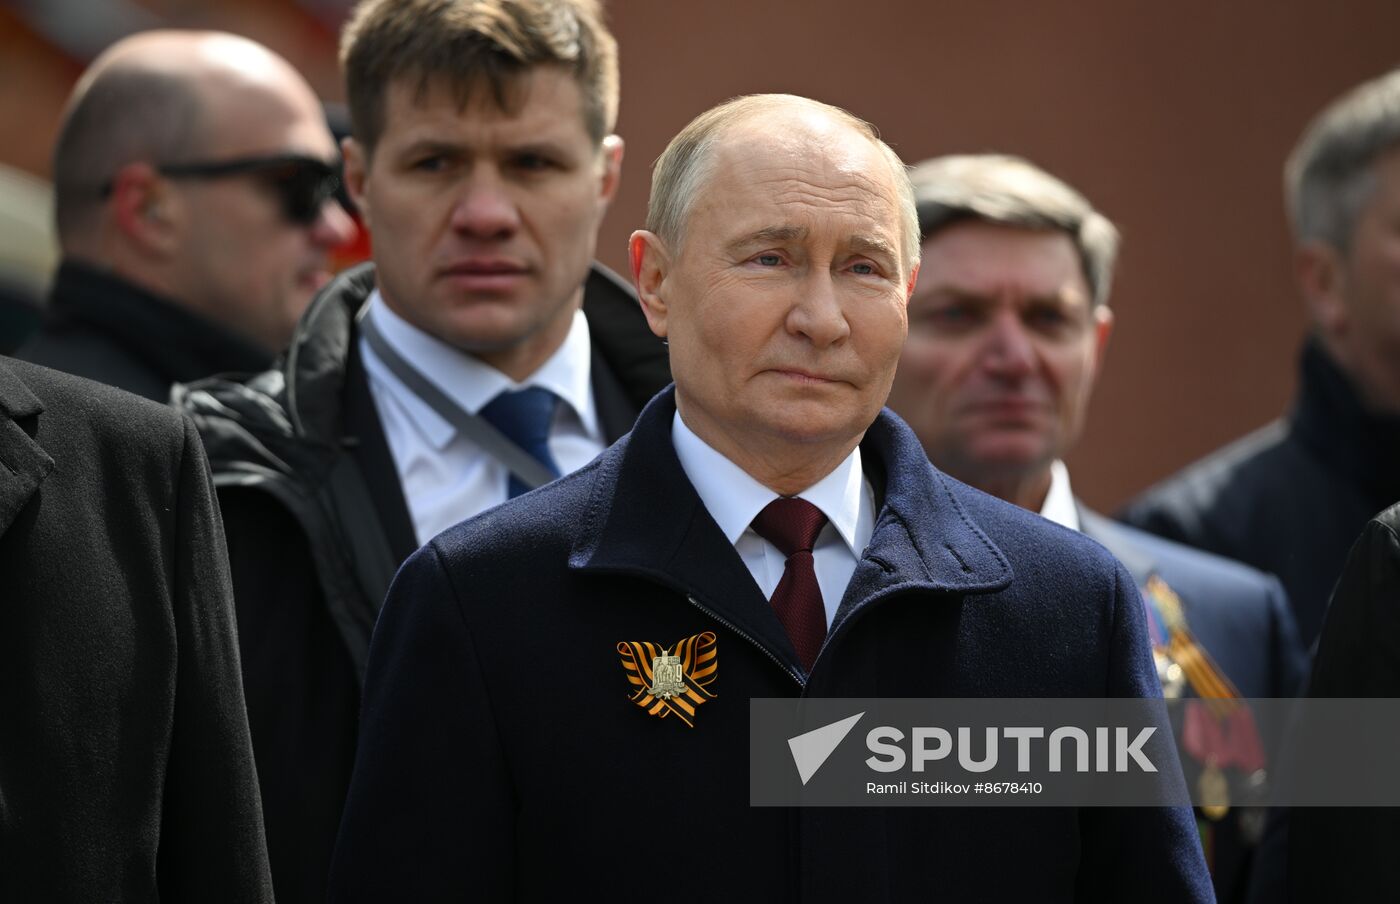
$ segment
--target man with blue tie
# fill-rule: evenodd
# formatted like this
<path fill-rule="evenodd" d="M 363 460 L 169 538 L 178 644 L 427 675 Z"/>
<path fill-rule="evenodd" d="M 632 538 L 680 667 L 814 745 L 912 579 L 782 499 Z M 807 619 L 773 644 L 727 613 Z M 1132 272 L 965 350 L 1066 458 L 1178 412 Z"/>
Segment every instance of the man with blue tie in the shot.
<path fill-rule="evenodd" d="M 1118 243 L 1117 230 L 1078 191 L 1027 161 L 999 154 L 947 156 L 923 162 L 912 173 L 923 241 L 921 282 L 910 302 L 910 332 L 888 404 L 911 425 L 935 465 L 962 481 L 1098 540 L 1121 560 L 1142 590 L 1157 664 L 1167 696 L 1283 697 L 1298 693 L 1306 658 L 1284 593 L 1276 578 L 1116 523 L 1087 509 L 1075 496 L 1063 460 L 1079 437 L 1114 319 L 1107 302 Z M 1238 806 L 1202 808 L 1197 819 L 1220 901 L 1242 901 L 1264 812 L 1257 807 L 1241 816 Z M 1195 732 L 1186 734 L 1188 778 L 1207 783 L 1235 774 L 1255 775 L 1264 763 L 1238 762 L 1244 749 L 1197 749 Z M 1204 714 L 1198 703 L 1187 703 L 1193 717 Z"/>
<path fill-rule="evenodd" d="M 883 407 L 906 332 L 906 305 L 918 273 L 919 231 L 905 167 L 868 124 L 827 104 L 781 94 L 739 98 L 700 115 L 673 140 L 655 166 L 647 228 L 631 236 L 632 271 L 652 331 L 668 340 L 675 386 L 649 402 L 631 433 L 584 469 L 445 532 L 404 563 L 387 598 L 371 647 L 359 752 L 332 870 L 331 900 L 561 900 L 612 892 L 666 901 L 1144 900 L 1209 901 L 1209 883 L 1189 812 L 1180 808 L 936 808 L 792 809 L 749 806 L 749 699 L 759 697 L 962 696 L 1156 696 L 1142 604 L 1128 574 L 1098 545 L 938 474 L 909 430 Z"/>
<path fill-rule="evenodd" d="M 627 284 L 592 261 L 597 230 L 621 178 L 622 140 L 613 134 L 618 104 L 617 51 L 595 0 L 364 0 L 346 24 L 341 44 L 353 136 L 344 143 L 346 186 L 372 236 L 373 263 L 341 275 L 312 302 L 280 367 L 243 383 L 207 382 L 185 392 L 214 466 L 229 543 L 252 736 L 263 794 L 273 876 L 279 901 L 321 901 L 353 759 L 364 664 L 375 619 L 396 567 L 418 546 L 452 525 L 581 466 L 630 429 L 643 404 L 669 381 L 664 345 L 650 333 Z"/>

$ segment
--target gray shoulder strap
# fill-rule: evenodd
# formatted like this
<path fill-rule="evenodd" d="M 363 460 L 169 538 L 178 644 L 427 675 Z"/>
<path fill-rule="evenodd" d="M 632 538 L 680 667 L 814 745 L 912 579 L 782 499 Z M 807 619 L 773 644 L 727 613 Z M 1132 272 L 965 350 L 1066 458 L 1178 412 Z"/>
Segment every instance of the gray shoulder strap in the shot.
<path fill-rule="evenodd" d="M 463 409 L 393 349 L 369 316 L 362 314 L 359 320 L 359 329 L 376 355 L 406 387 L 506 468 L 531 489 L 551 482 L 555 477 L 545 466 L 503 434 L 486 420 Z"/>

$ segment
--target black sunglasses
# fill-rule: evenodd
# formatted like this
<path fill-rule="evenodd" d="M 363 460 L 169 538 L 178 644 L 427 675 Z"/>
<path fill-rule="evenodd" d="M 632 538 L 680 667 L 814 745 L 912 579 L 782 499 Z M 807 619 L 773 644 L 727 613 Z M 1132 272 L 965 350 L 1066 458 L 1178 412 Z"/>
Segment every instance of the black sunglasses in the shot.
<path fill-rule="evenodd" d="M 221 161 L 163 164 L 155 166 L 158 173 L 171 178 L 218 178 L 246 174 L 253 175 L 262 180 L 276 192 L 285 218 L 292 223 L 308 227 L 318 220 L 324 204 L 335 195 L 340 183 L 337 169 L 321 159 L 300 154 L 279 154 L 238 158 Z M 101 187 L 102 197 L 109 196 L 113 188 L 113 182 L 109 181 Z"/>

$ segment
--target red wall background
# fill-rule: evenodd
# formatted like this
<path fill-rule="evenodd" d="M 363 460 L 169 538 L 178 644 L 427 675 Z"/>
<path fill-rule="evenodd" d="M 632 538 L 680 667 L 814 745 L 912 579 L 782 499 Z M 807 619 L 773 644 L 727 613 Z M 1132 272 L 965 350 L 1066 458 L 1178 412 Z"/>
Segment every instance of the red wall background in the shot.
<path fill-rule="evenodd" d="M 1077 490 L 1094 506 L 1111 509 L 1143 486 L 1285 410 L 1293 389 L 1295 354 L 1306 325 L 1292 282 L 1280 186 L 1282 162 L 1311 114 L 1346 87 L 1400 64 L 1400 5 L 1388 0 L 1181 0 L 1172 4 L 1077 0 L 1031 3 L 1006 0 L 802 0 L 608 0 L 611 22 L 622 46 L 623 94 L 619 130 L 628 142 L 623 187 L 600 237 L 600 258 L 622 270 L 627 234 L 643 220 L 651 163 L 672 135 L 698 112 L 732 95 L 765 91 L 793 91 L 843 106 L 874 123 L 908 162 L 941 153 L 996 150 L 1024 155 L 1083 190 L 1122 230 L 1125 241 L 1112 301 L 1118 324 L 1084 439 L 1071 460 Z M 0 161 L 44 175 L 60 102 L 85 61 L 58 48 L 23 16 L 0 6 Z M 340 99 L 334 72 L 334 1 L 163 2 L 137 4 L 170 24 L 227 27 L 265 41 L 300 65 L 328 100 Z"/>

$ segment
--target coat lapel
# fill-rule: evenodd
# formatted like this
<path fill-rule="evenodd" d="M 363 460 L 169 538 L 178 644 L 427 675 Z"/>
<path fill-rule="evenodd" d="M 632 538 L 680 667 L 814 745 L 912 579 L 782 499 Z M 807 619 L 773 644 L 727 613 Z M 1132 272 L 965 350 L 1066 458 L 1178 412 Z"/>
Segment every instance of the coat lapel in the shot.
<path fill-rule="evenodd" d="M 569 562 L 571 569 L 638 576 L 665 586 L 765 650 L 800 683 L 801 668 L 787 635 L 739 556 L 707 512 L 680 464 L 670 440 L 671 421 L 675 410 L 673 389 L 656 397 L 641 414 L 632 433 L 597 460 L 602 472 L 596 482 L 587 520 L 579 528 Z"/>
<path fill-rule="evenodd" d="M 884 491 L 870 543 L 860 560 L 836 614 L 829 637 L 833 639 L 847 622 L 870 606 L 896 593 L 918 592 L 956 596 L 985 594 L 1007 588 L 1014 576 L 1008 559 L 973 521 L 954 493 L 951 480 L 933 467 L 911 430 L 886 408 L 868 430 L 862 444 L 862 459 L 873 476 L 883 476 Z"/>
<path fill-rule="evenodd" d="M 389 543 L 394 561 L 400 564 L 419 547 L 417 536 L 387 440 L 375 406 L 359 351 L 359 343 L 351 341 L 347 351 L 345 398 L 344 403 L 345 433 L 357 440 L 350 448 L 350 455 L 363 478 Z"/>
<path fill-rule="evenodd" d="M 358 440 L 350 449 L 351 456 L 362 473 L 391 545 L 395 561 L 403 562 L 419 545 L 411 516 L 373 399 L 357 342 L 351 341 L 347 350 L 345 397 L 345 432 Z M 614 443 L 631 429 L 637 414 L 620 383 L 596 347 L 591 358 L 591 380 L 600 423 L 607 443 Z"/>
<path fill-rule="evenodd" d="M 629 430 L 638 411 L 645 407 L 652 397 L 671 382 L 668 350 L 660 338 L 652 333 L 630 283 L 595 261 L 585 282 L 582 309 L 588 320 L 594 359 L 607 361 L 630 416 L 622 432 Z M 621 436 L 609 434 L 609 443 Z"/>
<path fill-rule="evenodd" d="M 38 417 L 44 409 L 42 402 L 31 392 L 21 379 L 0 360 L 0 538 L 4 535 L 44 480 L 54 468 L 54 461 L 34 438 Z"/>
<path fill-rule="evenodd" d="M 675 389 L 668 390 L 647 405 L 630 436 L 602 456 L 588 518 L 580 525 L 570 559 L 570 568 L 643 577 L 667 586 L 768 651 L 800 683 L 803 673 L 787 635 L 744 564 L 706 510 L 677 459 L 670 438 Z M 873 456 L 885 487 L 871 542 L 861 559 L 840 605 L 829 638 L 835 638 L 843 624 L 866 608 L 895 593 L 926 591 L 960 594 L 986 593 L 1005 588 L 1013 578 L 1009 562 L 959 505 L 945 477 L 933 469 L 909 429 L 887 412 L 882 412 L 863 443 L 863 457 Z"/>
<path fill-rule="evenodd" d="M 614 443 L 632 429 L 637 416 L 637 410 L 628 398 L 622 385 L 597 346 L 591 350 L 590 373 L 591 385 L 599 422 L 606 444 Z"/>

